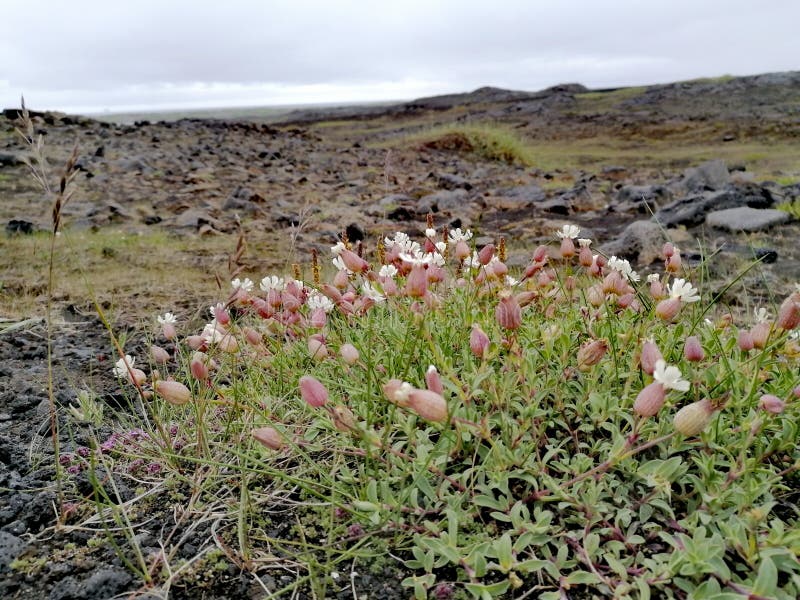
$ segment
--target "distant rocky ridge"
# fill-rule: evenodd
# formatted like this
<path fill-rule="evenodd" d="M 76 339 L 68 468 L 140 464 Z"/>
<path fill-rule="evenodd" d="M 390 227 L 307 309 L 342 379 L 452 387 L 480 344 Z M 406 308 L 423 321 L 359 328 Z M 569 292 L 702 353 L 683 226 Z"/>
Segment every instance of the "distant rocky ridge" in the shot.
<path fill-rule="evenodd" d="M 588 91 L 575 83 L 532 93 L 485 87 L 470 93 L 425 98 L 391 107 L 362 107 L 296 112 L 282 123 L 187 118 L 178 121 L 121 125 L 50 112 L 32 112 L 36 132 L 43 135 L 53 164 L 60 165 L 77 140 L 81 148 L 76 194 L 65 210 L 65 223 L 80 227 L 115 227 L 137 232 L 154 227 L 185 234 L 226 234 L 234 231 L 240 218 L 251 228 L 269 232 L 299 225 L 307 212 L 312 217 L 299 239 L 300 247 L 324 249 L 347 227 L 370 243 L 392 230 L 419 231 L 431 212 L 439 225 L 473 227 L 482 243 L 503 235 L 527 246 L 551 240 L 553 231 L 567 221 L 576 223 L 608 253 L 624 256 L 645 270 L 658 258 L 659 245 L 669 238 L 699 257 L 698 243 L 738 260 L 756 256 L 772 263 L 776 281 L 800 280 L 800 251 L 796 242 L 800 225 L 776 205 L 800 197 L 800 184 L 755 181 L 746 166 L 711 160 L 686 168 L 643 169 L 627 164 L 608 163 L 595 170 L 546 170 L 488 161 L 466 154 L 408 144 L 381 145 L 419 127 L 420 117 L 433 116 L 424 123 L 495 119 L 535 139 L 577 139 L 598 131 L 609 137 L 648 139 L 679 123 L 680 136 L 710 122 L 747 140 L 795 140 L 800 134 L 800 102 L 800 72 L 681 83 L 631 90 Z M 48 203 L 31 183 L 23 162 L 26 150 L 12 131 L 19 109 L 6 109 L 0 119 L 0 219 L 9 234 L 23 234 L 47 227 Z M 315 122 L 351 118 L 375 124 L 362 131 L 316 127 Z M 736 104 L 703 117 L 717 97 L 740 98 Z M 524 252 L 511 260 L 519 265 L 527 261 Z"/>

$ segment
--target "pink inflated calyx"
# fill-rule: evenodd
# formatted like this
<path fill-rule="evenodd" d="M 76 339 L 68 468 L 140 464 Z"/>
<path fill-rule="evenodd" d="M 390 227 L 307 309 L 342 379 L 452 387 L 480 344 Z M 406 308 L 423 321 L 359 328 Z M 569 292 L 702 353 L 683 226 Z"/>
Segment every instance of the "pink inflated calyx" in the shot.
<path fill-rule="evenodd" d="M 686 340 L 684 346 L 684 356 L 687 361 L 693 362 L 697 362 L 701 361 L 705 358 L 705 354 L 701 344 L 697 336 L 689 336 Z"/>
<path fill-rule="evenodd" d="M 653 382 L 642 389 L 638 394 L 633 407 L 636 414 L 642 417 L 651 417 L 658 413 L 664 404 L 666 396 L 666 391 L 662 384 L 658 382 Z"/>
<path fill-rule="evenodd" d="M 351 250 L 343 249 L 339 255 L 345 267 L 354 273 L 363 273 L 369 270 L 369 266 L 367 262 Z"/>
<path fill-rule="evenodd" d="M 485 358 L 489 349 L 490 341 L 488 336 L 479 325 L 473 323 L 469 341 L 470 349 L 474 356 L 481 359 Z"/>
<path fill-rule="evenodd" d="M 502 328 L 510 330 L 517 330 L 522 324 L 521 308 L 518 302 L 514 296 L 507 292 L 501 294 L 495 313 L 496 319 L 498 323 Z"/>
<path fill-rule="evenodd" d="M 307 375 L 299 378 L 299 387 L 302 399 L 309 405 L 316 408 L 322 407 L 328 402 L 329 396 L 328 392 L 324 385 L 315 378 Z"/>
<path fill-rule="evenodd" d="M 443 394 L 444 390 L 440 374 L 434 365 L 430 365 L 426 371 L 425 376 L 426 386 L 428 390 L 435 392 L 439 394 Z"/>
<path fill-rule="evenodd" d="M 408 399 L 408 407 L 425 420 L 435 422 L 441 422 L 446 420 L 448 415 L 446 402 L 441 394 L 428 390 L 413 389 L 409 394 Z"/>

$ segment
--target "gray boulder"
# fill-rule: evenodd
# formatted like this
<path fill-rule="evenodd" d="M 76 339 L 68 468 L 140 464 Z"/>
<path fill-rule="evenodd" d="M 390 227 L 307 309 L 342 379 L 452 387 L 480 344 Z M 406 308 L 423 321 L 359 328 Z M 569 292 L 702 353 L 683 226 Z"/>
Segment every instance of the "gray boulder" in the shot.
<path fill-rule="evenodd" d="M 655 209 L 668 202 L 672 199 L 672 194 L 666 186 L 662 185 L 626 185 L 619 190 L 616 196 L 617 203 L 624 205 L 629 205 L 640 206 L 649 205 Z"/>
<path fill-rule="evenodd" d="M 467 208 L 470 203 L 469 195 L 467 191 L 463 189 L 456 189 L 454 190 L 444 190 L 424 196 L 418 200 L 416 207 L 416 212 L 422 214 L 457 210 Z"/>
<path fill-rule="evenodd" d="M 774 203 L 774 199 L 769 190 L 755 186 L 743 186 L 720 191 L 710 192 L 690 196 L 677 200 L 662 208 L 651 219 L 666 227 L 674 227 L 679 225 L 694 226 L 704 223 L 707 214 L 713 211 L 746 206 L 753 208 L 770 208 Z"/>
<path fill-rule="evenodd" d="M 608 256 L 614 255 L 642 265 L 648 265 L 660 258 L 663 243 L 668 240 L 658 223 L 648 220 L 631 222 L 616 239 L 601 246 L 600 250 Z"/>
<path fill-rule="evenodd" d="M 529 184 L 527 185 L 519 186 L 508 189 L 499 194 L 501 196 L 507 199 L 511 199 L 516 204 L 518 204 L 518 208 L 523 208 L 542 201 L 546 198 L 546 193 L 538 184 Z"/>
<path fill-rule="evenodd" d="M 790 215 L 783 211 L 775 209 L 754 209 L 746 206 L 710 212 L 706 217 L 706 225 L 716 228 L 733 232 L 740 231 L 750 232 L 764 230 L 786 222 L 790 220 Z"/>
<path fill-rule="evenodd" d="M 719 190 L 731 183 L 731 178 L 725 162 L 721 160 L 712 160 L 695 167 L 684 170 L 683 185 L 690 191 Z"/>
<path fill-rule="evenodd" d="M 0 152 L 0 167 L 5 166 L 16 166 L 22 164 L 24 162 L 20 155 L 14 153 L 4 152 Z"/>

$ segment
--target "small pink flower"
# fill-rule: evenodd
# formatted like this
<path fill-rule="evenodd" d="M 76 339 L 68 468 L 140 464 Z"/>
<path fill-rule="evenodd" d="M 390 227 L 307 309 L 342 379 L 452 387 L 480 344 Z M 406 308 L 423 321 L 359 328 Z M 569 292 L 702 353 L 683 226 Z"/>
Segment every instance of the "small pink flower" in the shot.
<path fill-rule="evenodd" d="M 778 414 L 782 413 L 785 407 L 785 402 L 776 396 L 769 394 L 765 394 L 760 397 L 759 403 L 759 407 L 768 412 L 774 414 Z"/>
<path fill-rule="evenodd" d="M 576 255 L 576 249 L 574 243 L 572 239 L 567 237 L 561 239 L 560 249 L 560 253 L 562 258 L 570 258 Z"/>
<path fill-rule="evenodd" d="M 209 375 L 209 370 L 207 364 L 207 356 L 201 352 L 195 352 L 190 362 L 190 371 L 197 381 L 204 381 L 208 379 Z"/>
<path fill-rule="evenodd" d="M 313 328 L 320 329 L 326 326 L 327 320 L 327 315 L 326 311 L 322 308 L 317 308 L 312 312 L 309 323 Z"/>
<path fill-rule="evenodd" d="M 329 356 L 328 348 L 323 338 L 317 334 L 309 338 L 307 344 L 309 356 L 313 359 L 317 361 L 323 360 Z"/>
<path fill-rule="evenodd" d="M 443 394 L 444 390 L 440 375 L 434 365 L 430 365 L 426 371 L 425 378 L 427 389 L 438 394 Z"/>
<path fill-rule="evenodd" d="M 421 298 L 426 295 L 428 287 L 428 281 L 425 266 L 421 264 L 415 264 L 412 268 L 406 280 L 405 292 L 409 297 L 416 298 Z"/>
<path fill-rule="evenodd" d="M 642 347 L 640 362 L 642 370 L 647 374 L 653 376 L 657 362 L 663 359 L 662 355 L 655 343 L 651 340 L 646 340 Z"/>
<path fill-rule="evenodd" d="M 355 273 L 363 273 L 370 269 L 367 262 L 352 251 L 344 248 L 339 255 L 346 268 Z"/>
<path fill-rule="evenodd" d="M 153 360 L 157 364 L 166 364 L 170 359 L 170 355 L 165 349 L 161 347 L 153 344 L 150 348 L 150 353 Z"/>
<path fill-rule="evenodd" d="M 590 246 L 581 246 L 579 253 L 579 264 L 584 267 L 589 268 L 594 264 L 594 258 Z"/>
<path fill-rule="evenodd" d="M 447 420 L 447 406 L 446 402 L 441 394 L 428 390 L 413 389 L 409 394 L 408 400 L 409 407 L 421 417 L 426 420 L 434 422 L 439 422 Z"/>
<path fill-rule="evenodd" d="M 501 295 L 500 300 L 496 309 L 495 314 L 498 324 L 505 329 L 512 330 L 517 330 L 522 324 L 521 309 L 515 297 L 509 293 Z"/>
<path fill-rule="evenodd" d="M 191 391 L 184 385 L 176 381 L 169 380 L 165 381 L 157 381 L 155 384 L 155 391 L 168 402 L 174 405 L 182 405 L 188 403 L 192 397 Z"/>
<path fill-rule="evenodd" d="M 477 358 L 484 359 L 488 351 L 490 342 L 489 338 L 479 325 L 473 324 L 469 342 L 471 351 Z"/>
<path fill-rule="evenodd" d="M 790 331 L 800 326 L 800 292 L 795 292 L 785 299 L 779 308 L 776 323 L 777 327 L 786 331 Z"/>
<path fill-rule="evenodd" d="M 686 339 L 684 347 L 684 356 L 688 361 L 695 362 L 702 361 L 705 357 L 704 351 L 697 336 L 691 336 Z"/>
<path fill-rule="evenodd" d="M 740 330 L 737 337 L 737 344 L 740 349 L 744 352 L 751 351 L 754 347 L 754 341 L 751 334 L 749 330 Z"/>
<path fill-rule="evenodd" d="M 680 298 L 668 298 L 660 301 L 656 306 L 655 313 L 658 317 L 665 321 L 672 321 L 677 315 L 681 307 L 681 302 Z"/>
<path fill-rule="evenodd" d="M 491 260 L 494 256 L 495 248 L 494 244 L 486 244 L 478 253 L 478 259 L 481 265 L 484 266 L 488 265 Z"/>
<path fill-rule="evenodd" d="M 665 260 L 669 259 L 674 254 L 675 250 L 674 245 L 670 242 L 665 242 L 662 247 L 662 255 Z"/>
<path fill-rule="evenodd" d="M 471 254 L 470 249 L 465 240 L 459 240 L 456 244 L 454 254 L 458 261 L 463 261 L 470 257 Z"/>
<path fill-rule="evenodd" d="M 261 345 L 262 341 L 262 337 L 260 333 L 254 329 L 250 327 L 244 327 L 243 331 L 245 339 L 249 344 L 256 347 Z"/>
<path fill-rule="evenodd" d="M 340 347 L 340 354 L 344 362 L 349 365 L 353 365 L 358 362 L 360 356 L 358 351 L 352 344 L 346 343 Z"/>
<path fill-rule="evenodd" d="M 658 413 L 664 404 L 666 396 L 666 391 L 662 384 L 658 382 L 653 382 L 643 388 L 638 394 L 633 407 L 636 414 L 643 417 L 651 417 Z"/>
<path fill-rule="evenodd" d="M 577 355 L 577 362 L 579 370 L 588 370 L 588 368 L 599 363 L 608 350 L 608 343 L 604 340 L 593 340 L 583 344 L 579 349 Z"/>
<path fill-rule="evenodd" d="M 679 252 L 674 252 L 665 262 L 665 270 L 670 273 L 675 273 L 679 272 L 682 264 L 681 256 Z"/>
<path fill-rule="evenodd" d="M 755 348 L 762 349 L 766 347 L 771 331 L 771 323 L 767 322 L 759 322 L 750 329 L 750 334 Z"/>
<path fill-rule="evenodd" d="M 318 408 L 324 406 L 327 402 L 329 398 L 327 388 L 315 378 L 307 375 L 300 378 L 299 385 L 301 396 L 306 403 L 313 407 Z"/>
<path fill-rule="evenodd" d="M 251 431 L 251 434 L 255 440 L 264 446 L 272 450 L 279 451 L 284 447 L 284 442 L 283 437 L 274 427 L 261 427 Z"/>

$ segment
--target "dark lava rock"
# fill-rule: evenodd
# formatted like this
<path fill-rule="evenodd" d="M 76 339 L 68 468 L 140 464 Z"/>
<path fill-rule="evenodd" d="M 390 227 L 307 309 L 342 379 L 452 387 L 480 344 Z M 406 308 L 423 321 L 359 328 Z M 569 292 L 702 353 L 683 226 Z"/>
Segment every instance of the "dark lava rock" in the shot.
<path fill-rule="evenodd" d="M 350 223 L 345 229 L 345 233 L 347 237 L 350 242 L 355 242 L 362 241 L 366 238 L 366 233 L 360 225 L 356 223 Z"/>
<path fill-rule="evenodd" d="M 433 212 L 448 211 L 464 208 L 469 202 L 469 196 L 466 190 L 462 189 L 457 189 L 453 190 L 445 190 L 424 196 L 417 201 L 416 212 L 419 214 L 425 214 Z"/>
<path fill-rule="evenodd" d="M 68 577 L 52 590 L 49 596 L 49 600 L 72 600 L 87 599 L 106 600 L 125 590 L 131 583 L 132 577 L 128 572 L 120 568 L 111 568 L 98 569 L 86 581 L 80 581 L 75 577 Z"/>
<path fill-rule="evenodd" d="M 431 173 L 430 177 L 433 177 L 441 188 L 448 190 L 460 189 L 471 190 L 473 186 L 466 178 L 458 175 L 446 173 L 441 173 L 435 174 Z"/>
<path fill-rule="evenodd" d="M 0 152 L 0 166 L 15 166 L 20 165 L 25 163 L 18 154 L 14 153 L 4 152 Z"/>
<path fill-rule="evenodd" d="M 254 192 L 246 187 L 238 187 L 226 200 L 222 207 L 223 210 L 229 210 L 242 212 L 249 215 L 255 214 L 261 212 L 261 205 L 265 204 L 265 199 L 259 194 Z"/>
<path fill-rule="evenodd" d="M 619 190 L 616 196 L 617 203 L 624 205 L 632 205 L 643 211 L 646 210 L 648 205 L 655 211 L 659 206 L 669 202 L 672 198 L 672 194 L 666 186 L 660 185 L 626 185 Z"/>
<path fill-rule="evenodd" d="M 21 234 L 28 235 L 33 233 L 35 229 L 34 223 L 23 219 L 12 219 L 6 224 L 5 229 L 6 233 L 10 235 L 17 235 Z"/>
<path fill-rule="evenodd" d="M 550 213 L 560 215 L 569 215 L 572 211 L 572 198 L 567 195 L 562 195 L 562 196 L 541 202 L 537 204 L 537 208 Z"/>
<path fill-rule="evenodd" d="M 653 216 L 653 220 L 658 222 L 665 226 L 676 226 L 680 225 L 693 226 L 704 223 L 707 213 L 714 211 L 745 206 L 753 208 L 769 208 L 774 204 L 774 198 L 768 189 L 755 186 L 742 186 L 714 192 L 708 192 L 679 199 L 662 208 Z"/>
<path fill-rule="evenodd" d="M 719 229 L 735 232 L 740 231 L 750 232 L 764 230 L 786 222 L 790 220 L 790 216 L 787 212 L 775 209 L 756 209 L 745 206 L 736 208 L 714 211 L 706 216 L 706 225 Z"/>
<path fill-rule="evenodd" d="M 0 531 L 0 574 L 10 570 L 10 565 L 17 557 L 21 553 L 25 546 L 25 542 L 17 536 L 5 531 Z"/>

